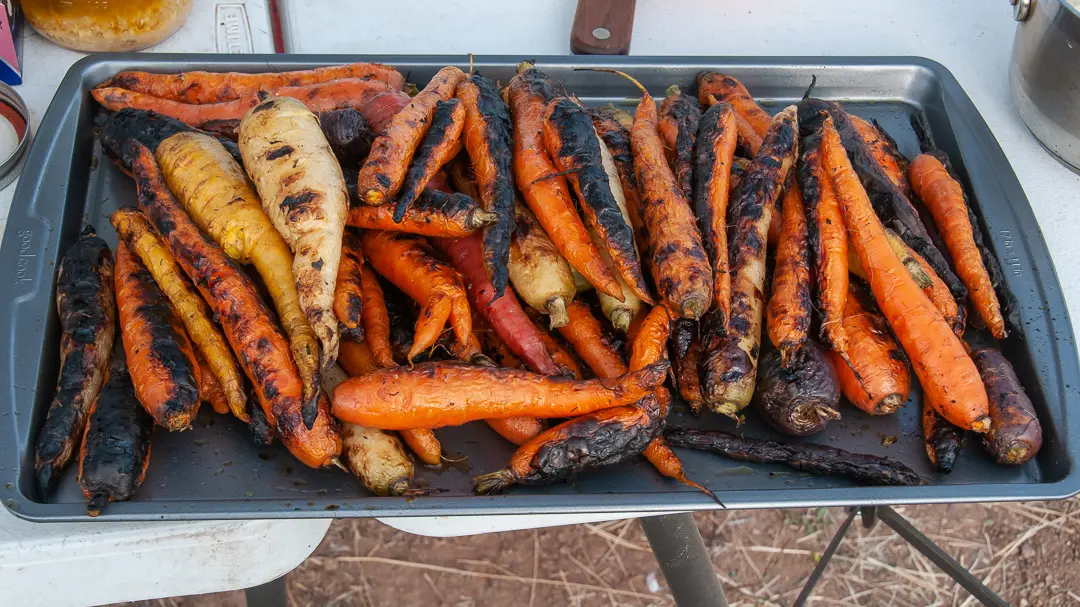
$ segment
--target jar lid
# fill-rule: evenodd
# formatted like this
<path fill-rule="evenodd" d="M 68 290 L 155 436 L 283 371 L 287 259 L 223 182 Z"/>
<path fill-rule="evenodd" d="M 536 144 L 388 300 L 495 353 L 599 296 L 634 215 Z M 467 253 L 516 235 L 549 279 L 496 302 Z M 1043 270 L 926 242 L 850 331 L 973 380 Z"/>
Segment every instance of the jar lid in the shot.
<path fill-rule="evenodd" d="M 31 138 L 31 132 L 29 122 L 29 113 L 24 101 L 14 89 L 6 84 L 0 82 L 0 189 L 4 188 L 17 178 L 21 170 Z"/>

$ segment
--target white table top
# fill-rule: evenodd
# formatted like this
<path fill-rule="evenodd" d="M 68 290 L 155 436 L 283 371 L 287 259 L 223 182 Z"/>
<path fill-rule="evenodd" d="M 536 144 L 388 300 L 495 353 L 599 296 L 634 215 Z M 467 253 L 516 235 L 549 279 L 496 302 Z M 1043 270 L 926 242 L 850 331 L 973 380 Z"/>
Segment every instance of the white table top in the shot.
<path fill-rule="evenodd" d="M 4 590 L 4 605 L 88 605 L 240 589 L 270 581 L 296 567 L 318 546 L 329 526 L 329 520 L 218 522 L 34 524 L 17 518 L 0 506 L 0 585 Z M 50 44 L 28 28 L 24 43 L 25 83 L 16 87 L 31 111 L 31 123 L 35 128 L 69 66 L 83 55 Z M 196 0 L 190 18 L 177 34 L 152 50 L 163 52 L 226 52 L 218 46 L 215 24 L 221 17 L 213 0 Z M 251 52 L 274 52 L 264 2 L 232 2 L 230 7 L 243 6 L 249 26 Z M 0 192 L 0 234 L 4 228 L 15 187 L 14 183 Z M 138 572 L 117 583 L 116 571 Z"/>
<path fill-rule="evenodd" d="M 1007 75 L 1015 26 L 1006 0 L 832 0 L 823 3 L 800 0 L 757 0 L 753 2 L 721 2 L 714 0 L 637 0 L 631 55 L 769 56 L 788 55 L 916 55 L 939 61 L 955 75 L 994 133 L 1010 161 L 1032 205 L 1058 269 L 1066 302 L 1074 310 L 1080 302 L 1080 275 L 1068 261 L 1080 255 L 1080 242 L 1071 231 L 1080 220 L 1080 206 L 1074 202 L 1080 189 L 1080 178 L 1047 155 L 1023 124 L 1010 98 Z M 286 51 L 300 53 L 429 54 L 515 54 L 525 58 L 543 54 L 569 54 L 569 33 L 577 3 L 573 0 L 551 0 L 544 2 L 493 0 L 426 0 L 410 2 L 406 11 L 397 3 L 373 2 L 352 13 L 335 12 L 336 0 L 280 0 Z M 421 535 L 451 536 L 584 522 L 584 516 L 539 516 L 384 519 L 390 526 Z"/>

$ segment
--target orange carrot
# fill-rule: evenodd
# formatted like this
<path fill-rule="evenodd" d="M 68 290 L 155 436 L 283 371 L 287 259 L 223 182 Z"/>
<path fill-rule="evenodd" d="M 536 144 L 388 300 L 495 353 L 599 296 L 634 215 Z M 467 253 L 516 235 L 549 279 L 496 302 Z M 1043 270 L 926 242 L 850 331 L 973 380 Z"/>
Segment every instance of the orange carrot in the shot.
<path fill-rule="evenodd" d="M 523 445 L 537 436 L 546 429 L 544 423 L 536 417 L 516 416 L 517 417 L 489 419 L 485 421 L 490 427 L 506 440 L 516 445 Z"/>
<path fill-rule="evenodd" d="M 568 324 L 558 329 L 559 333 L 570 343 L 579 356 L 590 368 L 598 378 L 613 378 L 627 373 L 627 366 L 617 349 L 604 334 L 601 324 L 591 313 L 587 305 L 578 299 L 567 304 Z"/>
<path fill-rule="evenodd" d="M 703 104 L 707 103 L 711 104 L 711 99 L 730 103 L 738 114 L 753 130 L 758 136 L 763 138 L 768 130 L 772 120 L 771 115 L 757 104 L 743 84 L 733 77 L 714 72 L 703 72 L 698 75 L 699 97 L 704 97 Z"/>
<path fill-rule="evenodd" d="M 361 318 L 366 342 L 369 346 L 375 360 L 380 367 L 389 367 L 395 364 L 390 343 L 390 319 L 383 293 L 376 274 L 369 266 L 365 265 L 360 267 L 361 275 L 361 293 L 363 297 L 363 304 L 361 308 Z"/>
<path fill-rule="evenodd" d="M 968 206 L 962 187 L 949 173 L 939 160 L 930 154 L 921 154 L 912 161 L 909 167 L 909 176 L 913 190 L 922 200 L 932 215 L 939 231 L 948 249 L 959 276 L 969 291 L 975 308 L 995 338 L 1004 339 L 1007 333 L 1000 303 L 972 233 L 976 228 L 969 218 Z"/>
<path fill-rule="evenodd" d="M 632 403 L 649 394 L 663 381 L 670 366 L 664 361 L 614 379 L 574 380 L 556 376 L 544 376 L 524 371 L 479 366 L 453 362 L 438 362 L 381 370 L 345 381 L 334 390 L 334 414 L 343 421 L 381 429 L 437 428 L 483 419 L 526 416 L 549 418 L 575 416 Z"/>
<path fill-rule="evenodd" d="M 861 136 L 870 152 L 881 168 L 887 178 L 906 195 L 910 198 L 912 193 L 906 177 L 906 161 L 897 149 L 896 145 L 880 127 L 850 113 L 848 116 L 857 133 Z"/>
<path fill-rule="evenodd" d="M 712 263 L 714 283 L 712 303 L 713 313 L 719 315 L 718 327 L 725 327 L 730 311 L 731 286 L 727 235 L 728 223 L 728 204 L 731 191 L 731 172 L 736 144 L 735 113 L 730 104 L 718 103 L 706 111 L 701 121 L 694 152 L 695 162 L 693 201 L 707 252 Z"/>
<path fill-rule="evenodd" d="M 844 311 L 843 325 L 849 340 L 847 363 L 837 352 L 830 352 L 843 394 L 855 406 L 872 415 L 890 414 L 903 406 L 910 392 L 911 374 L 905 356 L 893 337 L 884 318 L 865 309 L 859 301 L 856 290 L 853 285 L 849 290 Z"/>
<path fill-rule="evenodd" d="M 767 327 L 770 340 L 781 353 L 781 360 L 786 367 L 806 341 L 811 319 L 810 275 L 809 271 L 807 225 L 802 198 L 793 175 L 789 175 L 783 201 L 783 227 L 777 249 L 771 296 L 767 308 Z"/>
<path fill-rule="evenodd" d="M 334 296 L 334 312 L 343 328 L 344 333 L 359 337 L 363 335 L 362 320 L 363 293 L 362 289 L 361 268 L 364 262 L 361 243 L 358 238 L 351 232 L 346 232 L 343 240 L 341 257 Z"/>
<path fill-rule="evenodd" d="M 200 400 L 209 403 L 214 411 L 219 414 L 226 414 L 230 413 L 229 405 L 226 399 L 224 391 L 217 377 L 213 373 L 208 366 L 200 352 L 196 351 L 195 356 L 200 373 L 198 388 Z"/>
<path fill-rule="evenodd" d="M 875 214 L 869 199 L 851 165 L 838 133 L 828 116 L 823 125 L 822 159 L 843 208 L 845 224 L 863 267 L 874 269 L 869 273 L 870 285 L 878 304 L 912 363 L 925 395 L 943 417 L 955 425 L 978 432 L 986 432 L 989 428 L 988 403 L 987 394 L 978 372 L 960 341 L 940 314 L 918 287 L 889 245 L 883 226 Z"/>
<path fill-rule="evenodd" d="M 687 199 L 692 198 L 692 187 L 693 151 L 700 121 L 702 117 L 702 111 L 696 100 L 691 96 L 683 94 L 677 85 L 673 85 L 665 91 L 665 98 L 660 104 L 658 129 L 663 141 L 668 162 Z"/>
<path fill-rule="evenodd" d="M 389 205 L 374 206 L 361 204 L 350 206 L 347 225 L 368 229 L 403 232 L 436 237 L 463 238 L 495 221 L 498 216 L 483 210 L 471 197 L 457 193 L 451 194 L 428 188 L 423 190 L 399 221 L 395 221 Z"/>

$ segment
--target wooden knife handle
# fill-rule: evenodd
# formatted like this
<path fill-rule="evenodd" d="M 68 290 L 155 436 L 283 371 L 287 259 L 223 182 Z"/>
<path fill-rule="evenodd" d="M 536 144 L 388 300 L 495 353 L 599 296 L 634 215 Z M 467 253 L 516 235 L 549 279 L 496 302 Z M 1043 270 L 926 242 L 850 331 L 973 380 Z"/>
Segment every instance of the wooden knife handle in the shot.
<path fill-rule="evenodd" d="M 574 54 L 625 55 L 629 53 L 631 42 L 636 0 L 579 0 L 571 32 L 570 43 L 571 50 Z"/>

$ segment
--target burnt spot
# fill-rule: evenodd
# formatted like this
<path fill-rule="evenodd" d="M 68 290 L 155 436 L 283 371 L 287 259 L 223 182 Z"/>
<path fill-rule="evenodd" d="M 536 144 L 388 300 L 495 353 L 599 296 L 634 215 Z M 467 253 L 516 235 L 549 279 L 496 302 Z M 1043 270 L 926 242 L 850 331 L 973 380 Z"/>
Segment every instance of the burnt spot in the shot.
<path fill-rule="evenodd" d="M 383 173 L 377 173 L 375 177 L 376 180 L 379 185 L 385 188 L 390 188 L 392 184 L 392 181 L 390 177 Z"/>
<path fill-rule="evenodd" d="M 290 155 L 295 151 L 293 147 L 289 145 L 285 145 L 269 150 L 266 154 L 266 160 L 271 161 Z"/>
<path fill-rule="evenodd" d="M 702 113 L 699 105 L 693 97 L 676 92 L 665 99 L 660 108 L 660 122 L 670 121 L 675 130 L 674 148 L 669 159 L 677 182 L 688 199 L 693 195 L 692 172 L 694 166 L 693 151 Z"/>
<path fill-rule="evenodd" d="M 275 100 L 271 99 L 267 99 L 258 104 L 256 107 L 251 110 L 251 114 L 260 113 L 270 109 L 275 106 Z"/>
<path fill-rule="evenodd" d="M 325 263 L 322 258 L 318 259 L 318 260 L 311 262 L 310 267 L 317 271 L 320 271 Z"/>
<path fill-rule="evenodd" d="M 546 74 L 540 70 L 535 68 L 531 68 L 522 72 L 516 76 L 511 84 L 512 87 L 516 81 L 523 84 L 525 89 L 531 94 L 539 97 L 546 103 L 557 97 L 562 97 L 567 96 L 567 92 L 563 87 L 561 83 L 554 81 Z"/>
<path fill-rule="evenodd" d="M 295 221 L 307 214 L 314 211 L 320 197 L 318 193 L 312 190 L 304 190 L 302 192 L 284 197 L 279 206 L 281 211 L 288 217 L 290 221 Z"/>
<path fill-rule="evenodd" d="M 393 218 L 395 222 L 401 222 L 406 212 L 421 193 L 433 174 L 448 160 L 448 152 L 457 140 L 451 137 L 452 126 L 456 123 L 464 120 L 464 110 L 459 99 L 453 98 L 449 100 L 437 102 L 428 130 L 416 151 L 404 179 L 399 198 L 395 206 Z"/>

